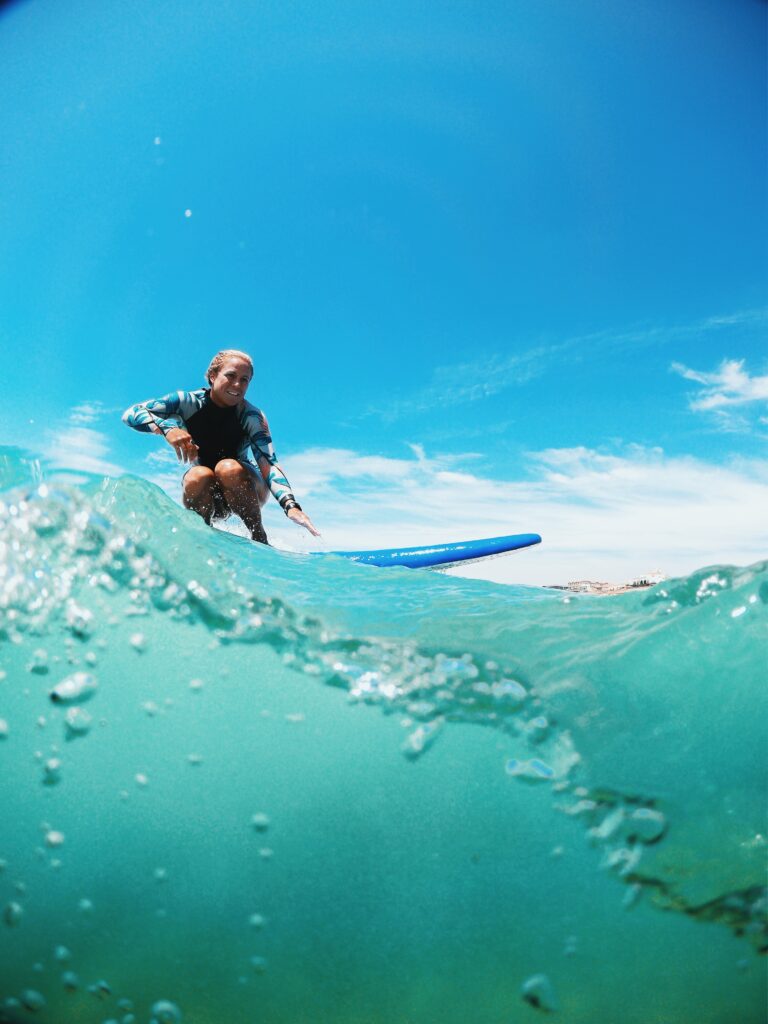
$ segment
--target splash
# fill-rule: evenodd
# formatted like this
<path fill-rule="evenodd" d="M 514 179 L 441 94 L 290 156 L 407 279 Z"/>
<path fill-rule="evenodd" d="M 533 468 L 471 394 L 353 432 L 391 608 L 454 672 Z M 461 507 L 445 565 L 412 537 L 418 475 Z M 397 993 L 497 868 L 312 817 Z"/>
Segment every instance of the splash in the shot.
<path fill-rule="evenodd" d="M 713 567 L 653 590 L 605 601 L 396 570 L 378 571 L 327 557 L 287 555 L 211 530 L 143 481 L 51 478 L 19 453 L 5 451 L 0 502 L 0 780 L 5 822 L 0 841 L 0 1018 L 10 1022 L 124 1019 L 209 1021 L 294 1020 L 529 1019 L 548 1011 L 574 1022 L 654 1019 L 716 1021 L 725 1010 L 745 1021 L 760 1020 L 760 972 L 754 951 L 766 950 L 764 759 L 768 567 Z"/>

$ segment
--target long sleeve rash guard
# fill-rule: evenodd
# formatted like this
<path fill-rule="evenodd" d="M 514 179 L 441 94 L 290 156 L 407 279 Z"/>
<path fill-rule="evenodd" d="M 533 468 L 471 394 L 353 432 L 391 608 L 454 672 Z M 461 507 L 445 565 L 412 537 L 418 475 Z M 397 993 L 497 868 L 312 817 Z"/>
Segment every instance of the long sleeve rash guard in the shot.
<path fill-rule="evenodd" d="M 228 409 L 221 409 L 211 401 L 209 390 L 203 388 L 193 391 L 176 391 L 162 397 L 141 402 L 128 408 L 121 418 L 130 427 L 138 431 L 167 434 L 172 428 L 181 428 L 188 431 L 202 452 L 197 464 L 207 465 L 221 458 L 230 458 L 249 463 L 256 462 L 271 492 L 284 510 L 287 502 L 297 502 L 289 483 L 277 461 L 266 417 L 262 411 L 245 400 Z"/>

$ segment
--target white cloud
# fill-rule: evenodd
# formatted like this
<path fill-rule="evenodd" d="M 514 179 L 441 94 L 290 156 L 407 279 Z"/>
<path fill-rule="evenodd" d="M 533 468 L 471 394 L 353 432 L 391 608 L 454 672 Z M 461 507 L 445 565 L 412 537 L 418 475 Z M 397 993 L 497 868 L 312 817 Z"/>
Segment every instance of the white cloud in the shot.
<path fill-rule="evenodd" d="M 677 362 L 673 363 L 671 368 L 686 379 L 701 384 L 699 395 L 690 399 L 690 408 L 695 411 L 713 411 L 754 402 L 768 402 L 768 375 L 760 376 L 751 376 L 744 368 L 744 360 L 732 360 L 724 359 L 716 371 L 710 372 L 703 372 L 691 369 Z"/>
<path fill-rule="evenodd" d="M 100 401 L 86 401 L 73 408 L 70 413 L 69 418 L 70 422 L 75 425 L 82 425 L 89 424 L 106 415 L 111 415 L 120 410 L 106 408 Z"/>
<path fill-rule="evenodd" d="M 106 435 L 89 427 L 81 426 L 70 426 L 58 431 L 52 435 L 47 454 L 46 461 L 51 466 L 97 474 L 115 476 L 123 473 L 123 468 L 105 459 L 109 451 L 108 439 Z"/>
<path fill-rule="evenodd" d="M 586 448 L 550 449 L 530 455 L 530 474 L 517 479 L 491 479 L 469 471 L 461 457 L 427 456 L 419 450 L 414 458 L 373 457 L 347 450 L 315 449 L 286 458 L 286 468 L 300 500 L 321 530 L 326 549 L 352 549 L 423 544 L 513 533 L 538 532 L 544 537 L 542 546 L 465 569 L 464 574 L 506 582 L 563 583 L 575 578 L 606 579 L 621 582 L 658 567 L 668 574 L 682 574 L 712 563 L 746 564 L 768 556 L 768 459 L 721 466 L 690 457 L 669 457 L 661 450 L 633 446 L 611 454 Z M 312 550 L 312 539 L 286 524 L 280 516 L 270 515 L 269 533 L 278 543 Z"/>

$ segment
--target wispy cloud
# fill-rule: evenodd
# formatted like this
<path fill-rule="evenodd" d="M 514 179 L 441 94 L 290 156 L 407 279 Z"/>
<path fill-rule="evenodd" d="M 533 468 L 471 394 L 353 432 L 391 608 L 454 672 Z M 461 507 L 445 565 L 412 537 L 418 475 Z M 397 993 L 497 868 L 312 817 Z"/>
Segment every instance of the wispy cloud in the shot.
<path fill-rule="evenodd" d="M 351 451 L 315 449 L 293 455 L 285 460 L 298 495 L 322 532 L 327 548 L 348 549 L 418 544 L 520 532 L 541 532 L 544 545 L 482 567 L 483 575 L 504 581 L 554 583 L 582 577 L 624 580 L 657 567 L 672 575 L 717 562 L 747 563 L 768 555 L 768 525 L 761 511 L 768 506 L 768 459 L 720 465 L 689 457 L 670 457 L 660 449 L 630 446 L 610 453 L 586 448 L 549 449 L 529 455 L 529 474 L 517 479 L 493 479 L 471 472 L 471 456 L 427 456 L 422 449 L 409 458 L 382 458 Z M 277 541 L 295 547 L 305 539 L 276 515 L 267 526 Z"/>
<path fill-rule="evenodd" d="M 106 435 L 89 427 L 73 425 L 58 431 L 52 436 L 47 461 L 53 466 L 97 474 L 113 476 L 123 473 L 123 468 L 107 459 L 109 452 L 109 443 Z"/>
<path fill-rule="evenodd" d="M 715 333 L 736 329 L 751 330 L 768 324 L 768 309 L 751 309 L 724 315 L 715 315 L 686 324 L 658 325 L 641 324 L 634 326 L 575 335 L 548 343 L 525 344 L 524 340 L 515 343 L 516 351 L 511 354 L 487 353 L 475 359 L 445 365 L 435 369 L 429 383 L 396 401 L 369 407 L 366 415 L 378 415 L 387 422 L 435 408 L 472 403 L 525 384 L 544 375 L 554 368 L 562 368 L 564 361 L 601 357 L 607 352 L 636 351 L 642 348 L 680 343 Z"/>
<path fill-rule="evenodd" d="M 768 401 L 768 375 L 760 376 L 752 376 L 744 370 L 744 360 L 732 360 L 724 359 L 716 371 L 707 373 L 690 369 L 679 363 L 672 363 L 672 369 L 686 379 L 702 384 L 701 394 L 690 401 L 691 410 L 705 411 L 757 401 Z"/>
<path fill-rule="evenodd" d="M 698 392 L 689 397 L 689 407 L 692 411 L 714 414 L 721 428 L 727 430 L 748 430 L 757 424 L 765 425 L 768 419 L 763 413 L 768 402 L 768 375 L 751 375 L 745 368 L 745 360 L 724 359 L 716 370 L 708 372 L 695 370 L 677 362 L 672 363 L 671 370 L 679 374 L 685 379 L 700 385 Z"/>
<path fill-rule="evenodd" d="M 104 416 L 111 415 L 113 411 L 103 406 L 101 402 L 86 401 L 74 407 L 69 414 L 66 425 L 49 433 L 46 461 L 52 466 L 96 474 L 113 476 L 123 474 L 124 468 L 109 460 L 110 447 L 108 435 L 90 426 Z"/>

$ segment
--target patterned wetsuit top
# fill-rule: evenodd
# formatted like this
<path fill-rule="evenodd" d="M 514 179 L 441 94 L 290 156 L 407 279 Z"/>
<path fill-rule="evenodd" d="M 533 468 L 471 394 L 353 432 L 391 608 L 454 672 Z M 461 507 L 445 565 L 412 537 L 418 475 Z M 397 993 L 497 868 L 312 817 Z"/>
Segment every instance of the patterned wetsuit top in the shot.
<path fill-rule="evenodd" d="M 221 408 L 211 400 L 209 390 L 202 388 L 191 392 L 177 391 L 158 399 L 150 399 L 130 407 L 123 415 L 123 421 L 133 429 L 143 432 L 160 432 L 165 436 L 172 428 L 182 428 L 187 430 L 199 448 L 199 455 L 195 464 L 214 468 L 217 462 L 225 458 L 251 463 L 251 452 L 258 466 L 264 459 L 268 465 L 266 481 L 272 493 L 284 509 L 286 502 L 296 502 L 289 483 L 277 461 L 266 417 L 262 411 L 246 401 L 240 402 L 237 406 Z"/>

